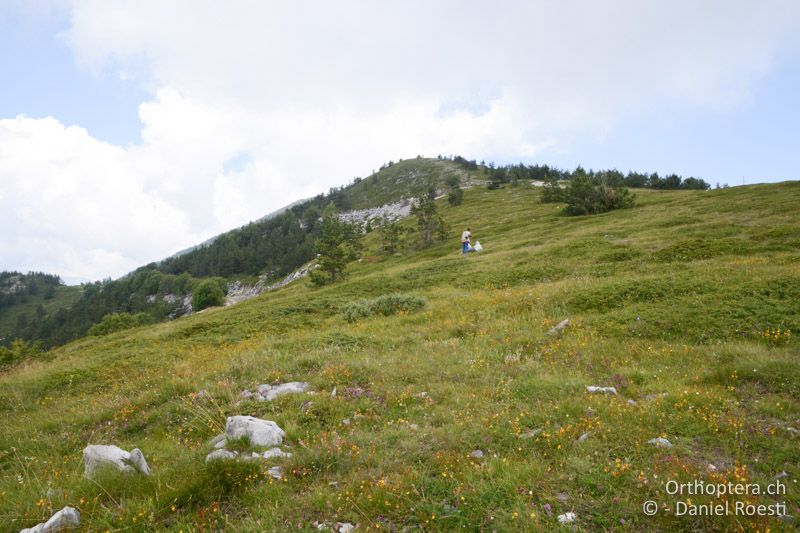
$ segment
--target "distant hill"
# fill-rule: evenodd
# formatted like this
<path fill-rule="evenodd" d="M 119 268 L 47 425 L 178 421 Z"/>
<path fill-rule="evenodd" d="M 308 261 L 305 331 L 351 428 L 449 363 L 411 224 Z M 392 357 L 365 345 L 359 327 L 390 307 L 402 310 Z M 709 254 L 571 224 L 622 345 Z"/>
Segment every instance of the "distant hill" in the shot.
<path fill-rule="evenodd" d="M 0 275 L 0 345 L 7 344 L 14 338 L 24 336 L 24 332 L 34 323 L 41 320 L 48 315 L 52 315 L 58 310 L 67 308 L 80 298 L 82 289 L 76 286 L 65 286 L 58 276 L 39 272 L 24 273 L 12 271 L 2 271 Z"/>

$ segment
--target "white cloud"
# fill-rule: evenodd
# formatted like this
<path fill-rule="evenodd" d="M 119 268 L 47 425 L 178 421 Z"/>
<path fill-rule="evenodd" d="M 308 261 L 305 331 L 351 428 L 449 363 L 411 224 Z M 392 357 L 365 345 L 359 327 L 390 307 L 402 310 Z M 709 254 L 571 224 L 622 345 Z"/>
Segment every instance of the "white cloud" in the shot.
<path fill-rule="evenodd" d="M 574 135 L 601 135 L 632 114 L 646 113 L 670 103 L 725 109 L 745 103 L 751 90 L 787 50 L 798 50 L 798 2 L 557 2 L 437 2 L 256 2 L 75 0 L 70 4 L 71 26 L 61 37 L 72 47 L 78 63 L 100 75 L 113 75 L 150 88 L 154 98 L 140 105 L 141 143 L 125 147 L 113 146 L 51 119 L 16 118 L 0 121 L 0 222 L 5 227 L 0 243 L 19 267 L 50 270 L 69 276 L 114 276 L 267 213 L 278 207 L 365 174 L 385 160 L 425 155 L 460 153 L 477 159 L 534 157 L 547 151 L 567 151 Z"/>

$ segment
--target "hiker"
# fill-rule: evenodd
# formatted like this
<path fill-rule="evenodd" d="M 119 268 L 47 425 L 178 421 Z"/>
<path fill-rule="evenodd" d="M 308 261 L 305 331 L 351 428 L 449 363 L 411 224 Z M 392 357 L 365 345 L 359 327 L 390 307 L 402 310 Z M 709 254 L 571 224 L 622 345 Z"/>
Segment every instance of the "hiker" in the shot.
<path fill-rule="evenodd" d="M 469 252 L 473 252 L 476 250 L 470 245 L 471 237 L 471 229 L 468 227 L 462 234 L 461 240 L 462 246 L 462 256 Z"/>

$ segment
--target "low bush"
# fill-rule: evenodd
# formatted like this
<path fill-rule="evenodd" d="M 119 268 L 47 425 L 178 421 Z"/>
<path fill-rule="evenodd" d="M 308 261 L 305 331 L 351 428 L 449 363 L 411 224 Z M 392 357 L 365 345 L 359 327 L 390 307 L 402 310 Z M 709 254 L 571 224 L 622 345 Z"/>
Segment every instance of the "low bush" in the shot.
<path fill-rule="evenodd" d="M 369 300 L 360 300 L 347 305 L 344 309 L 343 313 L 345 320 L 352 323 L 362 318 L 366 318 L 370 316 L 380 314 L 384 316 L 388 316 L 402 312 L 413 312 L 422 309 L 426 304 L 425 300 L 418 296 L 412 294 L 392 293 Z"/>
<path fill-rule="evenodd" d="M 149 324 L 153 322 L 153 318 L 146 313 L 142 312 L 133 314 L 129 313 L 111 313 L 104 316 L 99 323 L 92 326 L 87 333 L 91 336 L 103 336 L 111 333 L 144 325 Z"/>

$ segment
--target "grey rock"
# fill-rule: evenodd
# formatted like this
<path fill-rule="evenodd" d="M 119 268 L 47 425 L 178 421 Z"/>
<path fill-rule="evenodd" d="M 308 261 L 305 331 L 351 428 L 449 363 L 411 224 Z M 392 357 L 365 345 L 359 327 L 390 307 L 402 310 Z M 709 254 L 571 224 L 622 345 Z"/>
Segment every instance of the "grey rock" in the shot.
<path fill-rule="evenodd" d="M 798 430 L 792 427 L 788 427 L 784 428 L 794 437 L 798 437 L 796 436 L 800 435 L 800 430 Z"/>
<path fill-rule="evenodd" d="M 788 473 L 785 471 L 783 471 L 776 475 L 775 479 L 782 479 L 788 476 Z"/>
<path fill-rule="evenodd" d="M 285 433 L 275 422 L 264 420 L 250 416 L 238 416 L 227 417 L 225 435 L 230 440 L 236 440 L 247 437 L 252 445 L 270 447 L 279 446 L 282 442 Z"/>
<path fill-rule="evenodd" d="M 335 526 L 335 530 L 339 533 L 350 533 L 356 529 L 356 526 L 350 523 L 345 523 L 337 522 Z"/>
<path fill-rule="evenodd" d="M 141 473 L 145 475 L 150 475 L 150 469 L 148 464 L 142 452 L 138 448 L 134 448 L 130 453 L 130 462 L 135 469 Z"/>
<path fill-rule="evenodd" d="M 220 449 L 226 447 L 227 443 L 227 436 L 223 433 L 213 438 L 210 442 L 214 449 Z"/>
<path fill-rule="evenodd" d="M 524 439 L 528 439 L 536 437 L 536 436 L 542 432 L 542 429 L 532 429 L 522 433 L 519 436 L 519 438 Z"/>
<path fill-rule="evenodd" d="M 65 506 L 64 508 L 52 515 L 50 519 L 31 528 L 27 528 L 20 531 L 20 533 L 54 533 L 79 526 L 80 524 L 80 513 L 75 509 L 69 506 Z"/>
<path fill-rule="evenodd" d="M 565 319 L 557 324 L 547 332 L 547 335 L 553 335 L 558 333 L 564 329 L 569 325 L 570 321 L 569 319 Z"/>
<path fill-rule="evenodd" d="M 254 393 L 248 390 L 244 390 L 239 394 L 240 398 L 245 399 L 249 399 L 256 395 L 254 395 Z"/>
<path fill-rule="evenodd" d="M 557 516 L 559 517 L 558 518 L 559 523 L 565 524 L 567 523 L 571 523 L 576 520 L 577 516 L 574 512 L 568 512 Z"/>
<path fill-rule="evenodd" d="M 292 456 L 292 454 L 287 452 L 282 451 L 279 447 L 274 447 L 264 452 L 260 455 L 263 459 L 278 458 L 288 458 Z"/>
<path fill-rule="evenodd" d="M 275 385 L 271 385 L 263 384 L 258 386 L 258 393 L 264 400 L 271 401 L 279 396 L 287 394 L 293 394 L 306 392 L 310 388 L 310 384 L 306 382 L 290 382 L 285 384 Z"/>
<path fill-rule="evenodd" d="M 112 467 L 121 472 L 128 473 L 134 473 L 138 472 L 149 476 L 150 470 L 140 450 L 134 448 L 134 456 L 130 453 L 114 445 L 89 445 L 83 451 L 83 456 L 85 468 L 84 477 L 88 478 L 92 476 L 100 469 L 104 467 Z"/>
<path fill-rule="evenodd" d="M 670 441 L 665 438 L 661 437 L 657 437 L 646 442 L 649 444 L 655 445 L 657 447 L 669 448 L 672 447 L 672 443 Z"/>
<path fill-rule="evenodd" d="M 588 393 L 597 394 L 608 394 L 615 395 L 618 393 L 616 388 L 612 386 L 587 386 L 586 389 Z"/>
<path fill-rule="evenodd" d="M 217 449 L 207 454 L 205 461 L 207 463 L 218 460 L 232 460 L 238 458 L 238 453 L 234 452 L 224 449 Z"/>
<path fill-rule="evenodd" d="M 478 449 L 476 449 L 469 454 L 469 456 L 473 458 L 480 459 L 484 458 L 485 454 L 482 450 Z"/>
<path fill-rule="evenodd" d="M 577 442 L 581 443 L 586 441 L 589 437 L 590 436 L 590 432 L 584 432 L 577 440 Z"/>
<path fill-rule="evenodd" d="M 632 399 L 628 399 L 626 403 L 631 406 L 636 405 L 636 401 L 635 401 Z"/>
<path fill-rule="evenodd" d="M 279 466 L 275 466 L 268 469 L 268 471 L 269 475 L 275 479 L 280 480 L 283 478 L 283 472 L 281 467 Z"/>

